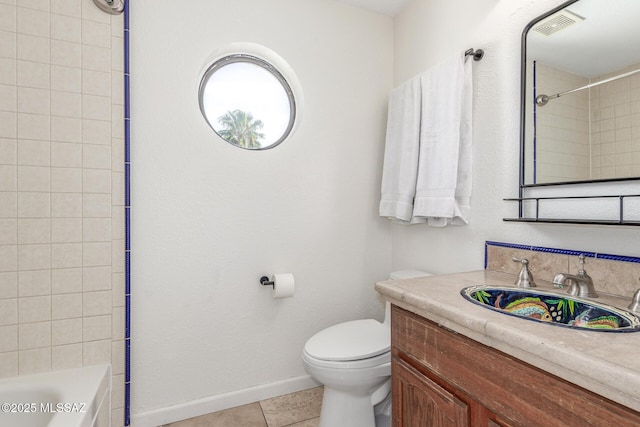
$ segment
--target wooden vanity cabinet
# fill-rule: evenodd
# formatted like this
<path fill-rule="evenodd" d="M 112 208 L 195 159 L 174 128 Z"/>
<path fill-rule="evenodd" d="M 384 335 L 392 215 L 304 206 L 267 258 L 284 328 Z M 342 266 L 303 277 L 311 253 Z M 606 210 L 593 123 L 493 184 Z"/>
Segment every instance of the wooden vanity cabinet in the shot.
<path fill-rule="evenodd" d="M 437 325 L 433 322 L 393 305 L 392 310 L 392 351 L 393 427 L 505 427 L 528 426 L 563 427 L 582 426 L 623 427 L 640 426 L 640 413 L 559 378 L 501 352 Z"/>

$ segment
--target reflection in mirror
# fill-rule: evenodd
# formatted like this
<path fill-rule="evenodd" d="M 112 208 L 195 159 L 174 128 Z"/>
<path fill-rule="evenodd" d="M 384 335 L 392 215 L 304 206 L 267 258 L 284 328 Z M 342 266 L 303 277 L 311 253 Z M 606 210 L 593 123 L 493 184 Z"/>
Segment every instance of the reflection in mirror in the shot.
<path fill-rule="evenodd" d="M 254 56 L 243 54 L 224 56 L 212 64 L 205 74 L 201 82 L 199 94 L 200 108 L 210 127 L 223 139 L 231 144 L 245 149 L 260 150 L 274 147 L 283 141 L 290 133 L 295 120 L 295 102 L 291 88 L 280 72 L 267 62 Z"/>
<path fill-rule="evenodd" d="M 565 4 L 564 8 L 532 24 L 526 34 L 525 45 L 526 53 L 524 97 L 523 185 L 632 178 L 640 177 L 640 24 L 640 0 L 618 0 L 610 2 L 599 0 L 579 0 Z"/>

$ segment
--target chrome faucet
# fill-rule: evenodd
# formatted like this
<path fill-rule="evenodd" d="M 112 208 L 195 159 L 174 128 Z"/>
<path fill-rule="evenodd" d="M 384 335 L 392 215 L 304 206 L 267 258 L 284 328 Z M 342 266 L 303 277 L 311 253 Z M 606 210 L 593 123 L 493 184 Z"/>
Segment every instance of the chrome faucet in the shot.
<path fill-rule="evenodd" d="M 595 290 L 592 278 L 589 276 L 584 268 L 585 260 L 584 254 L 580 254 L 579 258 L 580 268 L 577 275 L 574 275 L 566 273 L 561 273 L 556 275 L 553 280 L 554 287 L 559 288 L 564 288 L 568 283 L 570 284 L 567 293 L 572 296 L 596 298 L 599 296 Z"/>

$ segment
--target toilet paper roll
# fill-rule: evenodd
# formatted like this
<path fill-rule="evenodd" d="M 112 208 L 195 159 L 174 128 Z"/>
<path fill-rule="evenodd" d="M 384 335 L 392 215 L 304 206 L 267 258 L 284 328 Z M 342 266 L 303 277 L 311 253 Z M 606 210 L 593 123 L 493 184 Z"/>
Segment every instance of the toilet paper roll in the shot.
<path fill-rule="evenodd" d="M 290 273 L 283 273 L 281 274 L 274 274 L 271 280 L 274 282 L 272 294 L 273 298 L 283 298 L 292 297 L 294 294 L 294 276 Z"/>

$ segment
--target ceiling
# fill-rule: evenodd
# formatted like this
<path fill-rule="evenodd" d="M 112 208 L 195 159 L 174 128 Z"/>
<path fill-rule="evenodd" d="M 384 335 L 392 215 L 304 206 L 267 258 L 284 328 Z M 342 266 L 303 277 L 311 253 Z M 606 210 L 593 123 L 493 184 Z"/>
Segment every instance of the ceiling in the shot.
<path fill-rule="evenodd" d="M 630 0 L 603 1 L 598 0 L 581 0 L 565 8 L 585 19 L 585 20 L 549 36 L 540 35 L 530 30 L 527 36 L 527 56 L 553 67 L 585 77 L 601 76 L 614 70 L 618 70 L 630 65 L 640 63 L 640 50 L 637 46 L 640 39 L 640 0 Z"/>
<path fill-rule="evenodd" d="M 394 16 L 411 0 L 337 0 L 339 1 L 376 12 L 384 14 L 390 16 Z"/>

